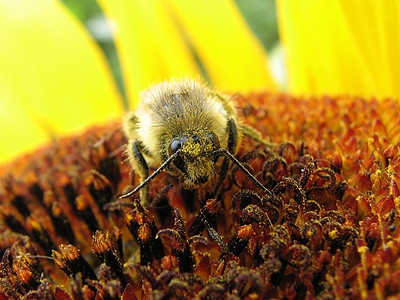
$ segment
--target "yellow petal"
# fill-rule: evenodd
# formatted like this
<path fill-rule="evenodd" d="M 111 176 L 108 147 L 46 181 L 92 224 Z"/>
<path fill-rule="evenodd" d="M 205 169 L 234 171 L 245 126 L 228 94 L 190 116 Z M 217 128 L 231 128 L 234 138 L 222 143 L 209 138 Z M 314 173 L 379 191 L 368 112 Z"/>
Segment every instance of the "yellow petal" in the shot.
<path fill-rule="evenodd" d="M 369 97 L 373 96 L 380 97 L 399 97 L 400 86 L 394 82 L 400 75 L 399 41 L 400 31 L 400 5 L 398 1 L 370 1 L 355 0 L 349 1 L 311 0 L 307 1 L 295 0 L 277 0 L 279 27 L 287 61 L 289 91 L 298 94 L 342 94 L 347 93 Z"/>
<path fill-rule="evenodd" d="M 155 82 L 167 79 L 171 77 L 194 76 L 198 76 L 199 72 L 196 62 L 184 40 L 173 23 L 165 8 L 160 0 L 122 0 L 118 1 L 112 0 L 97 0 L 103 9 L 110 21 L 115 32 L 115 40 L 121 63 L 125 81 L 127 96 L 131 107 L 135 106 L 140 91 L 149 87 L 149 83 Z"/>
<path fill-rule="evenodd" d="M 400 86 L 397 81 L 400 75 L 400 2 L 392 0 L 385 1 L 361 0 L 355 1 L 342 1 L 341 6 L 346 22 L 350 25 L 349 28 L 365 59 L 368 63 L 376 88 L 378 97 L 400 97 Z"/>
<path fill-rule="evenodd" d="M 176 0 L 170 0 L 173 11 L 177 15 L 179 23 L 193 45 L 212 83 L 218 87 L 223 89 L 244 91 L 256 90 L 270 88 L 275 88 L 275 84 L 272 79 L 268 67 L 267 55 L 261 44 L 251 31 L 233 1 L 229 0 L 204 0 L 198 1 Z"/>
<path fill-rule="evenodd" d="M 15 137 L 23 146 L 34 137 L 26 137 L 25 128 L 32 126 L 38 128 L 32 124 L 32 120 L 38 121 L 40 127 L 50 135 L 62 133 L 67 133 L 81 129 L 95 122 L 99 122 L 120 116 L 122 109 L 122 102 L 105 60 L 99 49 L 81 25 L 65 8 L 59 1 L 45 0 L 5 0 L 0 2 L 0 27 L 2 31 L 0 35 L 0 80 L 4 80 L 0 87 L 0 95 L 7 94 L 9 99 L 0 98 L 0 101 L 11 101 L 19 104 L 24 113 L 15 117 L 13 130 L 19 133 Z M 25 118 L 29 124 L 23 123 Z M 31 114 L 31 119 L 25 116 Z M 4 126 L 1 130 L 5 132 Z M 42 134 L 39 140 L 43 138 Z"/>
<path fill-rule="evenodd" d="M 16 101 L 19 95 L 14 95 L 12 90 L 7 88 L 8 80 L 0 73 L 0 89 L 1 93 L 0 106 L 0 125 L 1 135 L 0 158 L 0 162 L 5 162 L 18 156 L 24 152 L 33 150 L 36 147 L 49 141 L 49 136 L 39 125 L 24 108 L 19 101 Z"/>

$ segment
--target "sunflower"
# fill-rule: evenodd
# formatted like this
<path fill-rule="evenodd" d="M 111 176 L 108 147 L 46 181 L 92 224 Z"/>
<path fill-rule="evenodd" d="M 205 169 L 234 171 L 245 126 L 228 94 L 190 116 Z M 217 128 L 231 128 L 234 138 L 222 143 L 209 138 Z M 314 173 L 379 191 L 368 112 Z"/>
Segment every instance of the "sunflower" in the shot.
<path fill-rule="evenodd" d="M 234 2 L 226 0 L 216 1 L 153 0 L 147 1 L 97 1 L 109 22 L 121 66 L 123 88 L 119 86 L 99 46 L 63 2 L 47 0 L 0 1 L 0 94 L 3 146 L 0 153 L 5 165 L 1 168 L 0 217 L 1 252 L 0 273 L 0 298 L 129 299 L 149 297 L 193 298 L 226 297 L 256 298 L 394 298 L 400 294 L 399 273 L 400 178 L 397 173 L 400 163 L 399 87 L 395 79 L 399 77 L 400 4 L 395 1 L 276 1 L 282 53 L 286 63 L 287 85 L 285 92 L 270 73 L 266 51 L 250 29 Z M 202 77 L 217 88 L 246 100 L 247 106 L 240 108 L 244 119 L 279 146 L 268 150 L 251 141 L 245 141 L 236 157 L 272 192 L 267 196 L 232 165 L 218 197 L 203 200 L 196 192 L 180 191 L 174 178 L 159 176 L 151 183 L 150 192 L 154 205 L 145 209 L 138 200 L 125 203 L 116 209 L 108 204 L 137 182 L 125 160 L 123 146 L 126 142 L 118 121 L 124 110 L 134 108 L 140 91 L 161 80 L 183 76 Z"/>

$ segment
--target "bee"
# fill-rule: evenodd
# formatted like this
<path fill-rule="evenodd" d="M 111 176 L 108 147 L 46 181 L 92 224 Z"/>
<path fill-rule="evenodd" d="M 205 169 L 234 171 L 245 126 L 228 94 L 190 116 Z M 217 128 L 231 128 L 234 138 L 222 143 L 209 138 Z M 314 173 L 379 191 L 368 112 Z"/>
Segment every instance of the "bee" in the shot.
<path fill-rule="evenodd" d="M 250 174 L 234 156 L 237 152 L 243 136 L 247 136 L 270 147 L 270 143 L 264 141 L 258 131 L 240 122 L 232 101 L 200 81 L 191 79 L 175 80 L 173 79 L 153 86 L 140 94 L 141 100 L 137 109 L 134 113 L 128 113 L 124 121 L 124 131 L 129 141 L 127 151 L 130 163 L 133 168 L 139 175 L 142 183 L 133 190 L 120 198 L 127 198 L 139 191 L 142 204 L 149 204 L 149 188 L 148 183 L 163 170 L 177 177 L 185 189 L 194 190 L 204 186 L 216 175 L 215 164 L 220 156 L 224 156 L 224 160 L 221 165 L 218 182 L 215 186 L 214 193 L 216 193 L 226 176 L 230 160 L 234 162 L 255 184 L 267 193 L 270 193 L 254 176 Z M 149 177 L 149 167 L 159 167 L 152 173 Z"/>

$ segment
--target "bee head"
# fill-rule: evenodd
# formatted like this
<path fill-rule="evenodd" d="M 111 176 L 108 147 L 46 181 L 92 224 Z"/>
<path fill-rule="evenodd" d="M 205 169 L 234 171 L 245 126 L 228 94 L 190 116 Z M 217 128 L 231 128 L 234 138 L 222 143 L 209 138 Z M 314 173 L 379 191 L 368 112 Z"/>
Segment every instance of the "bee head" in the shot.
<path fill-rule="evenodd" d="M 214 174 L 214 164 L 218 157 L 213 155 L 214 151 L 220 148 L 219 140 L 216 134 L 210 131 L 204 131 L 202 132 L 193 132 L 180 135 L 172 139 L 169 145 L 169 155 L 172 155 L 180 149 L 180 152 L 173 161 L 175 168 L 179 170 L 184 187 L 188 189 L 194 189 L 206 183 Z"/>

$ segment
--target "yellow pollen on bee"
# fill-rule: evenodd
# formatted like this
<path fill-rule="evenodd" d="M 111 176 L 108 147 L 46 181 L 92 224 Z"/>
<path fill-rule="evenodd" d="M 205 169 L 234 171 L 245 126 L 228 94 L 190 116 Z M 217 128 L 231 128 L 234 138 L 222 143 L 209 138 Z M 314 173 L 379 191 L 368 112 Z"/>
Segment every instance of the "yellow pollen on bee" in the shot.
<path fill-rule="evenodd" d="M 193 157 L 200 156 L 205 153 L 211 152 L 213 149 L 212 145 L 210 144 L 206 144 L 201 142 L 197 143 L 190 141 L 186 143 L 185 143 L 182 148 L 182 152 L 187 154 Z"/>

